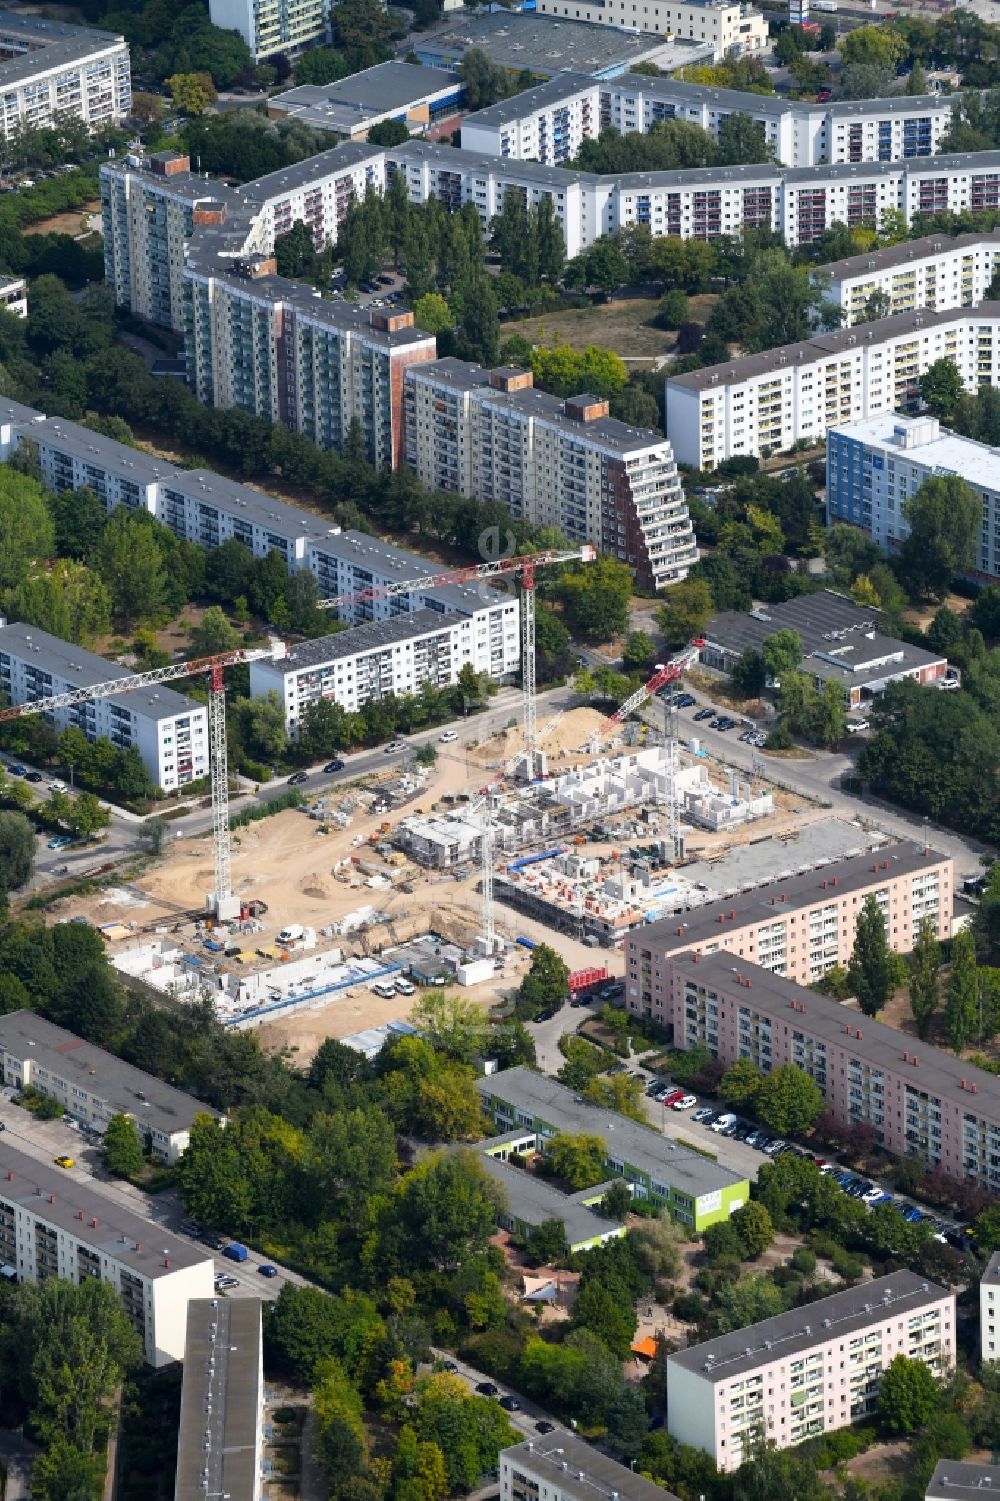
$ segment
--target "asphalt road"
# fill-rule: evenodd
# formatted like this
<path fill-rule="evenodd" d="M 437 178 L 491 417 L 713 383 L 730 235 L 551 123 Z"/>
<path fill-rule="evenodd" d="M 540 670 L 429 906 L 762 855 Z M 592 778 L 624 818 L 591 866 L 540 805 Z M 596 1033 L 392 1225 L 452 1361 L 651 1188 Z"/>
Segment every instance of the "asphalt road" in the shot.
<path fill-rule="evenodd" d="M 498 1400 L 512 1395 L 519 1404 L 516 1410 L 507 1412 L 508 1419 L 515 1428 L 527 1438 L 538 1439 L 537 1422 L 546 1422 L 554 1425 L 547 1437 L 555 1442 L 559 1433 L 567 1431 L 564 1425 L 559 1423 L 534 1402 L 488 1374 L 476 1369 L 466 1362 L 444 1350 L 431 1348 L 436 1359 L 448 1362 L 455 1374 L 463 1378 L 474 1392 L 479 1383 L 488 1383 L 497 1388 Z"/>

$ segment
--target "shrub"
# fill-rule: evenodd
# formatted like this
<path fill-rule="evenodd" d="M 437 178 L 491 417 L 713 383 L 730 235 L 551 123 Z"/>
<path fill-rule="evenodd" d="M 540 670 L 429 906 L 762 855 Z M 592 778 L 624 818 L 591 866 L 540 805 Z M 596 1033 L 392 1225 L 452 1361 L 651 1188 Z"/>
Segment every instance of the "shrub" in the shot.
<path fill-rule="evenodd" d="M 705 1312 L 705 1302 L 697 1292 L 690 1291 L 676 1297 L 672 1305 L 674 1314 L 677 1318 L 687 1322 L 698 1323 L 703 1319 Z"/>
<path fill-rule="evenodd" d="M 252 760 L 245 757 L 241 762 L 239 768 L 240 774 L 259 783 L 269 783 L 272 778 L 271 768 L 263 763 Z"/>
<path fill-rule="evenodd" d="M 302 806 L 305 800 L 302 794 L 296 789 L 290 789 L 275 798 L 265 803 L 253 805 L 242 810 L 230 818 L 229 822 L 231 830 L 243 827 L 277 814 L 287 808 L 294 808 Z"/>
<path fill-rule="evenodd" d="M 791 1257 L 791 1266 L 799 1273 L 804 1276 L 810 1276 L 815 1272 L 817 1261 L 816 1252 L 806 1247 L 798 1247 Z"/>

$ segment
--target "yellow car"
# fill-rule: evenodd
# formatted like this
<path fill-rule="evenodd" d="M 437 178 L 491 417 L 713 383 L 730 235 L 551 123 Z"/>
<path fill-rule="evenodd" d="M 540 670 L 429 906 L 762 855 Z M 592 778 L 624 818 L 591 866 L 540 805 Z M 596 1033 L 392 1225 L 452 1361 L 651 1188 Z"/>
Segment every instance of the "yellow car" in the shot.
<path fill-rule="evenodd" d="M 54 1158 L 54 1162 L 61 1167 L 65 1169 L 69 1169 L 75 1166 L 75 1160 L 71 1157 L 67 1155 L 59 1155 Z"/>

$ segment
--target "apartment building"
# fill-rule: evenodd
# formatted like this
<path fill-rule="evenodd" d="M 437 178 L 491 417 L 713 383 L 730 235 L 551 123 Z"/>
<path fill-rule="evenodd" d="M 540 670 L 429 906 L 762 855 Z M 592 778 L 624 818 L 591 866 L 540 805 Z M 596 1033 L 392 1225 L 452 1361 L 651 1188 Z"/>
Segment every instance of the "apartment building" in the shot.
<path fill-rule="evenodd" d="M 583 141 L 612 126 L 622 133 L 647 131 L 661 120 L 678 119 L 694 123 L 717 138 L 724 123 L 734 115 L 747 116 L 761 126 L 776 161 L 788 167 L 812 167 L 827 163 L 887 162 L 936 154 L 951 117 L 949 99 L 935 95 L 820 104 L 686 83 L 676 78 L 629 73 L 605 80 L 566 72 L 500 103 L 466 116 L 462 122 L 462 147 L 514 160 L 532 160 L 556 167 L 576 155 Z"/>
<path fill-rule="evenodd" d="M 262 1302 L 256 1298 L 230 1299 L 220 1296 L 192 1300 L 188 1307 L 179 1426 L 174 1501 L 206 1501 L 206 1497 L 224 1497 L 231 1501 L 260 1501 L 263 1485 L 265 1392 L 262 1359 Z"/>
<path fill-rule="evenodd" d="M 626 998 L 629 1011 L 666 1023 L 670 1001 L 670 964 L 680 952 L 695 951 L 706 956 L 723 951 L 734 961 L 745 960 L 805 986 L 819 980 L 835 963 L 846 967 L 853 947 L 857 917 L 867 895 L 874 895 L 886 917 L 887 939 L 894 952 L 909 953 L 922 920 L 929 917 L 939 940 L 950 937 L 954 883 L 953 860 L 923 846 L 902 843 L 877 852 L 843 859 L 825 868 L 781 878 L 690 911 L 683 921 L 676 915 L 626 935 Z"/>
<path fill-rule="evenodd" d="M 70 726 L 80 729 L 91 741 L 104 737 L 119 749 L 136 748 L 153 783 L 168 792 L 209 774 L 209 745 L 206 707 L 166 686 L 162 686 L 88 699 L 43 715 L 58 733 Z M 12 706 L 131 676 L 128 670 L 30 625 L 12 623 L 0 626 L 0 691 Z"/>
<path fill-rule="evenodd" d="M 411 365 L 436 358 L 436 338 L 415 328 L 412 312 L 364 308 L 339 301 L 326 301 L 306 288 L 275 274 L 275 261 L 267 256 L 227 262 L 209 251 L 203 238 L 189 249 L 184 272 L 185 349 L 190 387 L 205 404 L 251 412 L 304 434 L 320 447 L 342 449 L 353 421 L 359 425 L 368 459 L 376 468 L 397 467 L 403 446 L 403 377 Z"/>
<path fill-rule="evenodd" d="M 461 77 L 454 72 L 431 68 L 416 68 L 407 63 L 392 61 L 381 63 L 340 80 L 321 85 L 305 84 L 267 98 L 268 118 L 293 119 L 312 128 L 323 129 L 344 140 L 363 140 L 374 125 L 396 119 L 418 132 L 440 117 L 457 111 L 465 91 Z"/>
<path fill-rule="evenodd" d="M 1000 1252 L 994 1252 L 980 1279 L 980 1361 L 995 1361 L 1000 1359 Z"/>
<path fill-rule="evenodd" d="M 156 1368 L 183 1359 L 189 1300 L 212 1297 L 214 1264 L 211 1254 L 177 1237 L 162 1227 L 123 1208 L 91 1179 L 80 1181 L 61 1169 L 16 1150 L 5 1142 L 0 1143 L 0 1261 L 22 1281 L 39 1282 L 54 1276 L 76 1284 L 95 1276 L 119 1292 L 124 1309 L 142 1342 L 145 1361 Z"/>
<path fill-rule="evenodd" d="M 936 1466 L 925 1494 L 925 1501 L 982 1501 L 992 1493 L 1000 1491 L 1000 1466 L 965 1461 L 939 1460 Z"/>
<path fill-rule="evenodd" d="M 513 517 L 560 529 L 573 542 L 590 542 L 630 565 L 645 588 L 662 588 L 681 580 L 698 557 L 696 542 L 670 445 L 658 434 L 611 418 L 607 402 L 585 394 L 565 401 L 533 389 L 532 373 L 514 369 L 488 370 L 451 358 L 406 367 L 404 394 L 405 459 L 426 485 L 505 505 Z"/>
<path fill-rule="evenodd" d="M 0 129 L 7 140 L 20 130 L 41 129 L 69 116 L 95 128 L 122 122 L 131 111 L 130 55 L 123 36 L 43 18 L 32 13 L 1 11 L 0 24 Z"/>
<path fill-rule="evenodd" d="M 667 1361 L 667 1428 L 674 1439 L 706 1452 L 722 1472 L 735 1471 L 762 1441 L 783 1449 L 870 1416 L 875 1411 L 882 1375 L 897 1354 L 923 1362 L 940 1379 L 955 1362 L 955 1295 L 906 1269 L 669 1355 Z"/>
<path fill-rule="evenodd" d="M 514 1153 L 534 1153 L 534 1135 L 520 1128 L 501 1137 L 493 1137 L 481 1145 L 477 1159 L 483 1171 L 501 1190 L 501 1205 L 496 1208 L 496 1224 L 512 1235 L 526 1237 L 544 1225 L 557 1221 L 563 1225 L 565 1251 L 570 1255 L 595 1248 L 626 1235 L 626 1226 L 601 1214 L 601 1204 L 614 1179 L 568 1195 L 530 1169 L 513 1165 L 509 1159 Z"/>
<path fill-rule="evenodd" d="M 844 309 L 847 326 L 865 322 L 868 301 L 874 294 L 888 298 L 891 314 L 925 308 L 933 310 L 975 306 L 987 299 L 995 272 L 1000 264 L 1000 230 L 954 236 L 931 235 L 882 249 L 875 249 L 822 267 L 830 277 L 829 297 Z"/>
<path fill-rule="evenodd" d="M 2 278 L 0 282 L 0 306 L 15 317 L 26 318 L 28 313 L 26 282 L 23 278 Z"/>
<path fill-rule="evenodd" d="M 726 1066 L 744 1057 L 764 1072 L 792 1063 L 810 1075 L 823 1093 L 824 1107 L 846 1130 L 859 1123 L 871 1126 L 880 1145 L 898 1157 L 913 1156 L 957 1181 L 966 1180 L 993 1194 L 1000 1185 L 1000 1085 L 993 1075 L 944 1050 L 912 1041 L 894 1028 L 854 1012 L 756 964 L 733 960 L 733 954 L 685 952 L 673 956 L 667 968 L 664 1025 L 672 1029 L 675 1047 L 705 1046 Z M 983 1281 L 984 1355 L 988 1355 L 994 1299 Z"/>
<path fill-rule="evenodd" d="M 982 503 L 982 518 L 975 559 L 968 572 L 981 581 L 992 582 L 1000 578 L 1000 450 L 948 431 L 932 416 L 909 417 L 886 414 L 830 429 L 827 440 L 827 491 L 829 520 L 856 524 L 887 550 L 898 549 L 909 533 L 903 507 L 928 478 L 946 475 L 962 477 Z"/>
<path fill-rule="evenodd" d="M 32 1011 L 20 1010 L 0 1017 L 0 1074 L 5 1085 L 20 1090 L 31 1088 L 57 1101 L 71 1119 L 81 1121 L 102 1132 L 114 1115 L 127 1115 L 133 1122 L 145 1148 L 160 1161 L 173 1165 L 188 1146 L 190 1130 L 197 1115 L 206 1114 L 221 1120 L 220 1113 L 189 1095 L 42 1018 Z"/>
<path fill-rule="evenodd" d="M 329 40 L 330 32 L 327 8 L 318 0 L 210 0 L 209 12 L 212 22 L 224 30 L 237 30 L 249 47 L 255 62 L 259 63 L 279 54 L 295 55 L 306 48 Z"/>
<path fill-rule="evenodd" d="M 511 676 L 518 654 L 516 601 L 500 607 L 511 612 L 504 629 L 493 638 L 487 622 L 480 631 L 476 615 L 445 615 L 426 607 L 387 619 L 375 620 L 340 633 L 305 642 L 293 648 L 282 662 L 259 661 L 250 665 L 250 696 L 258 698 L 275 691 L 284 708 L 286 731 L 295 739 L 310 706 L 322 699 L 332 701 L 349 713 L 357 712 L 368 703 L 390 696 L 401 697 L 419 692 L 425 684 L 438 690 L 455 685 L 463 665 L 498 680 Z"/>
<path fill-rule="evenodd" d="M 766 19 L 749 5 L 723 0 L 646 0 L 640 10 L 629 0 L 542 0 L 538 0 L 536 10 L 538 14 L 671 35 L 679 39 L 711 45 L 715 60 L 749 55 L 765 50 L 768 44 L 768 29 Z"/>
<path fill-rule="evenodd" d="M 831 428 L 890 413 L 919 401 L 919 377 L 939 358 L 954 362 L 967 390 L 1000 383 L 1000 302 L 986 302 L 975 308 L 899 314 L 850 329 L 838 330 L 761 354 L 744 356 L 666 380 L 666 432 L 678 462 L 707 470 L 736 455 L 763 455 L 790 448 L 795 442 L 820 443 Z"/>
<path fill-rule="evenodd" d="M 567 1430 L 554 1433 L 545 1438 L 530 1439 L 501 1451 L 499 1458 L 500 1501 L 613 1501 L 678 1501 L 675 1496 L 598 1450 Z"/>
<path fill-rule="evenodd" d="M 523 1131 L 525 1144 L 533 1133 L 533 1150 L 543 1152 L 554 1135 L 586 1133 L 600 1137 L 605 1143 L 607 1176 L 625 1179 L 634 1198 L 671 1213 L 676 1220 L 698 1232 L 728 1217 L 749 1199 L 749 1182 L 744 1176 L 645 1125 L 589 1103 L 553 1079 L 524 1067 L 516 1067 L 476 1081 L 487 1114 L 500 1131 Z"/>
<path fill-rule="evenodd" d="M 254 225 L 255 234 L 248 247 L 271 251 L 275 238 L 289 232 L 297 221 L 302 220 L 312 229 L 314 245 L 317 250 L 335 242 L 351 197 L 362 198 L 369 188 L 381 192 L 385 187 L 383 150 L 361 141 L 343 143 L 331 149 L 248 182 L 239 191 L 246 219 Z"/>

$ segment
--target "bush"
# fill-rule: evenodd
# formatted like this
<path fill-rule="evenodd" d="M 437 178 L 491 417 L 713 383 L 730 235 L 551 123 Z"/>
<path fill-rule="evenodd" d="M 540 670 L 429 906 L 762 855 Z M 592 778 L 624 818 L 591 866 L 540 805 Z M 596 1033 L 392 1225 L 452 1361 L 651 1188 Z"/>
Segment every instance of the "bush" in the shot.
<path fill-rule="evenodd" d="M 252 760 L 244 757 L 239 766 L 239 771 L 241 775 L 258 783 L 269 783 L 272 778 L 271 768 L 263 763 Z"/>
<path fill-rule="evenodd" d="M 815 1271 L 817 1263 L 817 1258 L 814 1251 L 806 1247 L 798 1247 L 791 1257 L 791 1266 L 803 1276 L 811 1276 Z"/>
<path fill-rule="evenodd" d="M 686 1322 L 699 1323 L 704 1318 L 706 1306 L 702 1297 L 697 1292 L 691 1291 L 680 1295 L 675 1298 L 672 1306 L 674 1314 L 677 1318 Z"/>
<path fill-rule="evenodd" d="M 265 803 L 251 806 L 230 817 L 229 824 L 231 830 L 244 827 L 274 815 L 288 808 L 296 808 L 302 806 L 305 800 L 302 794 L 296 789 L 290 789 L 275 798 Z"/>
<path fill-rule="evenodd" d="M 833 1255 L 829 1258 L 834 1271 L 846 1281 L 858 1281 L 863 1274 L 864 1266 L 862 1261 L 850 1253 L 843 1247 L 835 1246 Z"/>

